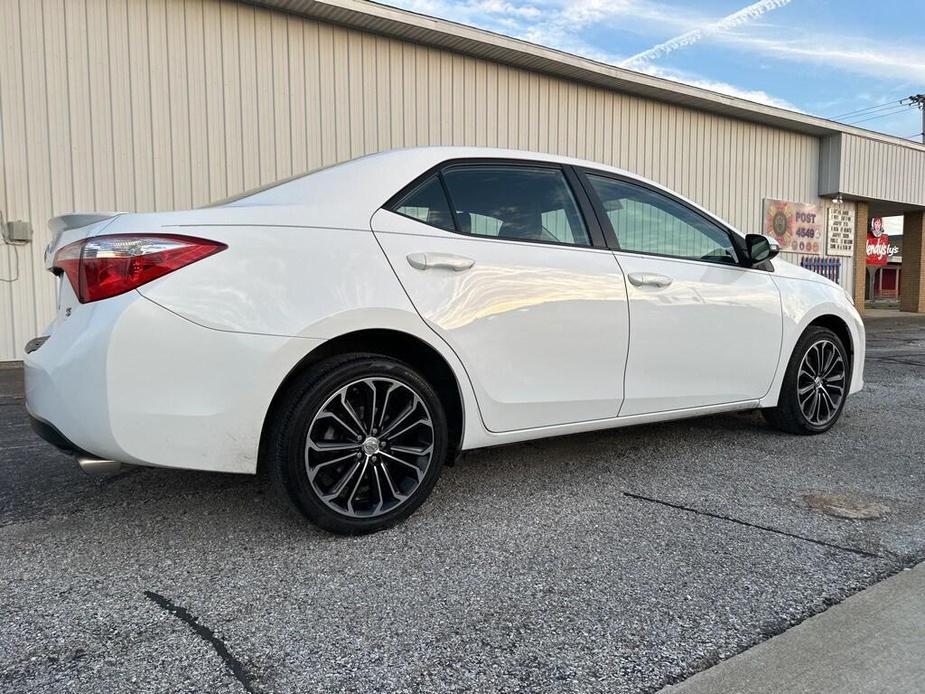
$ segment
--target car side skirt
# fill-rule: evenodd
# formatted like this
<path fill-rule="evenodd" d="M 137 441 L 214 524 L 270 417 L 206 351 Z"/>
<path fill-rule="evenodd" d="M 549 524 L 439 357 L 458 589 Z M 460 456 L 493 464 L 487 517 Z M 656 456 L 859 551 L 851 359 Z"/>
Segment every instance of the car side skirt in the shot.
<path fill-rule="evenodd" d="M 562 425 L 524 429 L 502 433 L 493 433 L 483 430 L 477 433 L 472 432 L 466 438 L 463 449 L 468 450 L 543 438 L 567 435 L 600 430 L 620 428 L 635 425 L 706 416 L 722 413 L 752 410 L 758 408 L 759 400 L 750 400 L 730 403 L 619 417 Z"/>

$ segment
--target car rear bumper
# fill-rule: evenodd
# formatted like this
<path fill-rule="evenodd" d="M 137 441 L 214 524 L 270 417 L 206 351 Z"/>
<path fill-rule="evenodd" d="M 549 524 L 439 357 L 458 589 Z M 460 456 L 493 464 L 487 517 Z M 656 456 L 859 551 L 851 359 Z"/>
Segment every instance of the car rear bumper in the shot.
<path fill-rule="evenodd" d="M 30 423 L 33 430 L 38 436 L 63 452 L 75 456 L 79 455 L 92 456 L 89 452 L 85 451 L 71 441 L 55 427 L 49 423 L 30 414 Z"/>
<path fill-rule="evenodd" d="M 72 455 L 82 470 L 91 475 L 104 475 L 116 472 L 121 468 L 121 463 L 112 460 L 102 459 L 79 448 L 52 425 L 35 417 L 30 415 L 32 429 L 44 440 L 68 455 Z"/>
<path fill-rule="evenodd" d="M 40 436 L 66 452 L 86 460 L 230 472 L 251 473 L 256 470 L 259 440 L 266 413 L 280 383 L 295 365 L 322 340 L 233 333 L 204 328 L 165 309 L 134 291 L 93 304 L 75 306 L 71 315 L 56 322 L 43 344 L 24 356 L 26 405 Z"/>

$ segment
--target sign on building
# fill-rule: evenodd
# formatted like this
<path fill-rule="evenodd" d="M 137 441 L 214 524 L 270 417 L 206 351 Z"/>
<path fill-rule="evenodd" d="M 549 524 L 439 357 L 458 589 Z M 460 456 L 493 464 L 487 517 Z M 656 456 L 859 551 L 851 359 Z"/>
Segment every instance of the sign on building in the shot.
<path fill-rule="evenodd" d="M 763 233 L 776 239 L 781 246 L 781 250 L 786 252 L 818 255 L 824 251 L 824 230 L 822 216 L 819 206 L 782 200 L 764 199 Z"/>
<path fill-rule="evenodd" d="M 844 256 L 851 257 L 854 253 L 855 225 L 855 206 L 843 204 L 830 207 L 827 212 L 826 255 L 831 256 Z"/>
<path fill-rule="evenodd" d="M 899 250 L 897 246 L 890 243 L 890 239 L 884 227 L 883 219 L 879 217 L 873 217 L 870 221 L 870 226 L 868 230 L 866 248 L 866 264 L 869 266 L 881 266 L 886 265 L 889 259 L 893 256 L 898 254 Z"/>

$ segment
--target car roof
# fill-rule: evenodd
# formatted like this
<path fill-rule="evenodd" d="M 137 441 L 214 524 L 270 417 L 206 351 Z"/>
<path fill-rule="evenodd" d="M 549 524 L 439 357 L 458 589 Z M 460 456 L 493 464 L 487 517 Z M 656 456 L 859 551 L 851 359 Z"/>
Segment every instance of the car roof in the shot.
<path fill-rule="evenodd" d="M 470 146 L 423 146 L 386 150 L 370 156 L 378 156 L 386 158 L 423 157 L 432 158 L 438 162 L 450 159 L 489 158 L 508 159 L 522 159 L 557 163 L 603 169 L 630 175 L 629 173 L 598 162 L 550 153 L 517 149 Z"/>
<path fill-rule="evenodd" d="M 553 154 L 501 148 L 433 146 L 406 148 L 387 150 L 334 164 L 263 187 L 219 204 L 235 205 L 268 204 L 272 202 L 282 202 L 282 198 L 289 198 L 288 203 L 296 202 L 291 196 L 305 191 L 308 186 L 318 185 L 321 179 L 339 180 L 345 184 L 369 176 L 367 183 L 377 188 L 390 189 L 393 194 L 431 168 L 445 161 L 459 159 L 513 159 L 589 167 L 639 178 L 633 174 L 599 163 Z"/>
<path fill-rule="evenodd" d="M 325 167 L 218 204 L 227 207 L 250 207 L 274 205 L 300 206 L 313 209 L 328 224 L 333 222 L 331 211 L 337 210 L 338 226 L 368 229 L 371 216 L 397 193 L 424 173 L 444 162 L 459 159 L 498 159 L 548 162 L 590 168 L 629 177 L 679 197 L 683 197 L 659 184 L 627 171 L 600 163 L 556 154 L 511 149 L 463 146 L 428 146 L 387 150 Z M 686 198 L 685 201 L 710 215 L 716 216 Z"/>

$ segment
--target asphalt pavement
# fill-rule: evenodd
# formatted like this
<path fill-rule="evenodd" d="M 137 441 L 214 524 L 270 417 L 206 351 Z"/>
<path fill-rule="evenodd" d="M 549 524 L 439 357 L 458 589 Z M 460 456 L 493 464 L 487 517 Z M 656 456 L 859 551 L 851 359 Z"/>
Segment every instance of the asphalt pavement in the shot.
<path fill-rule="evenodd" d="M 823 437 L 797 438 L 770 430 L 757 414 L 728 415 L 567 437 L 475 452 L 445 472 L 431 499 L 405 524 L 362 538 L 337 538 L 317 530 L 276 502 L 264 483 L 252 477 L 134 468 L 104 480 L 85 477 L 71 461 L 34 437 L 23 410 L 20 370 L 0 368 L 0 691 L 9 692 L 653 692 L 696 674 L 925 559 L 925 319 L 901 317 L 871 321 L 865 391 L 851 399 L 838 426 Z"/>

